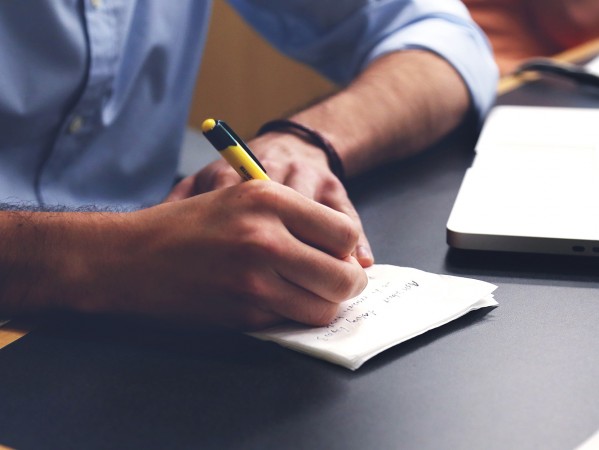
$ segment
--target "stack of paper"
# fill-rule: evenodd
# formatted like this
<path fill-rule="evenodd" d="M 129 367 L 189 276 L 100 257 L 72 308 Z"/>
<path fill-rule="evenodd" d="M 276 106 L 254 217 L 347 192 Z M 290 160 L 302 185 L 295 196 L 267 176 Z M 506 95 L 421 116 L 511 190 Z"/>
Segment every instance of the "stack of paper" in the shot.
<path fill-rule="evenodd" d="M 369 281 L 364 291 L 358 296 L 343 303 L 336 318 L 328 326 L 315 328 L 294 323 L 274 327 L 249 334 L 257 338 L 273 341 L 281 345 L 354 370 L 358 368 L 367 360 L 389 348 L 448 322 L 476 309 L 498 305 L 491 294 L 497 287 L 487 282 L 453 276 L 432 274 L 417 269 L 386 265 L 375 265 L 367 269 Z"/>
<path fill-rule="evenodd" d="M 599 57 L 595 57 L 585 65 L 585 69 L 589 72 L 599 76 Z"/>

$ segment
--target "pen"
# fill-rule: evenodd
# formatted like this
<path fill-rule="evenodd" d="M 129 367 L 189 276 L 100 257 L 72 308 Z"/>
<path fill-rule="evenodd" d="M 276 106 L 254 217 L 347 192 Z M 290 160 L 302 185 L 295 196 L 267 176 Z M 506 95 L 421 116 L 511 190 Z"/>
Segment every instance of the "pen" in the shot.
<path fill-rule="evenodd" d="M 224 121 L 220 120 L 215 120 L 210 118 L 205 120 L 202 124 L 202 130 L 204 135 L 221 155 L 241 177 L 245 181 L 255 179 L 270 180 L 264 168 L 248 147 Z"/>

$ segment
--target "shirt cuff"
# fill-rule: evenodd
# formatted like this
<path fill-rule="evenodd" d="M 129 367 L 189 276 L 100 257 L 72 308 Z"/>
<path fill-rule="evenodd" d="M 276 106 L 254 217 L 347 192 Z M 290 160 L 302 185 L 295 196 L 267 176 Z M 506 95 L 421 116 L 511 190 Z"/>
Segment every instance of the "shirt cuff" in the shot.
<path fill-rule="evenodd" d="M 453 23 L 445 17 L 437 17 L 415 22 L 390 35 L 373 48 L 365 62 L 364 66 L 380 56 L 397 50 L 414 49 L 422 49 L 430 51 L 442 57 L 452 65 L 465 82 L 470 95 L 472 104 L 481 124 L 495 100 L 498 78 L 498 70 L 494 61 L 491 48 L 483 33 L 474 25 L 462 25 Z"/>

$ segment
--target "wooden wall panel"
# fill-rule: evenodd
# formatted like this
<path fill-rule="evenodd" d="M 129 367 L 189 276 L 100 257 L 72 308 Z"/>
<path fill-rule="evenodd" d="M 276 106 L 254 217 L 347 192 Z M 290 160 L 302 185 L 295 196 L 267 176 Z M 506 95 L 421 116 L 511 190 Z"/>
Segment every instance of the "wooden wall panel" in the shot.
<path fill-rule="evenodd" d="M 231 7 L 222 0 L 216 0 L 206 49 L 199 74 L 190 115 L 190 124 L 198 129 L 205 117 L 220 118 L 230 123 L 242 137 L 247 138 L 253 136 L 258 127 L 264 122 L 287 114 L 334 90 L 335 86 L 304 65 L 299 64 L 283 56 L 271 47 L 247 25 L 242 20 Z"/>

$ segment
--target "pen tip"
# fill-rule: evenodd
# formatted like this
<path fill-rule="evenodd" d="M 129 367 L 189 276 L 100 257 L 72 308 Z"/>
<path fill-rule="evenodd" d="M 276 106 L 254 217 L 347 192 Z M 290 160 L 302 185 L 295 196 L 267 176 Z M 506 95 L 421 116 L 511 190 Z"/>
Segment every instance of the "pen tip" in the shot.
<path fill-rule="evenodd" d="M 207 132 L 211 131 L 216 125 L 216 121 L 214 119 L 210 118 L 208 119 L 206 119 L 202 124 L 202 130 L 204 133 Z"/>

